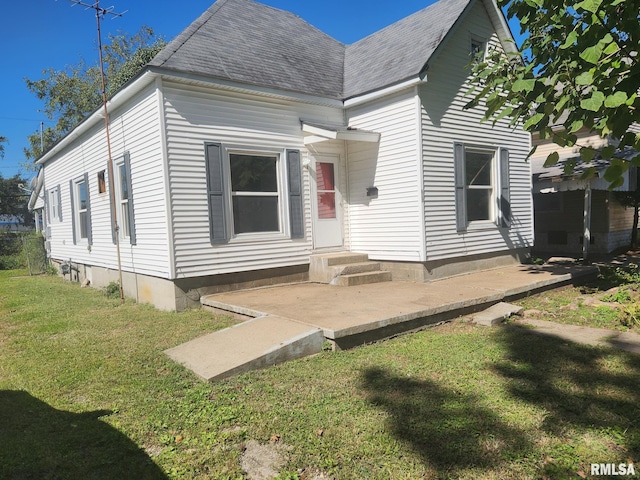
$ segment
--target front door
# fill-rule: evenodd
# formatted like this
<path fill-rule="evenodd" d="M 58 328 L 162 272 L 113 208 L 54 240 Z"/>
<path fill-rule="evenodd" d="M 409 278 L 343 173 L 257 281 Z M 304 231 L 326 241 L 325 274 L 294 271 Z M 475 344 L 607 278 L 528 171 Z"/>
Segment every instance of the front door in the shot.
<path fill-rule="evenodd" d="M 335 156 L 317 156 L 314 163 L 315 184 L 313 216 L 314 214 L 314 248 L 340 247 L 343 245 L 342 224 L 342 199 L 339 188 L 339 158 Z"/>

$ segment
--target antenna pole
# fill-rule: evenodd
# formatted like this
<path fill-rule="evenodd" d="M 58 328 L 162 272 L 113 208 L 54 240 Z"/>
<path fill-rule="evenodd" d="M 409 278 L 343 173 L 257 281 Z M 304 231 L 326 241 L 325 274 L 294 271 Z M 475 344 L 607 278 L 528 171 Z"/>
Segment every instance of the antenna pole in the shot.
<path fill-rule="evenodd" d="M 88 4 L 78 0 L 70 0 L 74 5 L 81 5 L 91 9 L 95 10 L 99 53 L 99 58 L 104 116 L 108 159 L 108 169 L 109 191 L 111 207 L 113 231 L 115 240 L 119 283 L 119 287 L 121 303 L 124 304 L 124 295 L 119 233 L 120 229 L 118 222 L 117 210 L 117 204 L 115 194 L 115 179 L 111 148 L 109 126 L 109 116 L 108 109 L 102 45 L 101 32 L 101 18 L 111 14 L 114 17 L 121 17 L 124 13 L 113 13 L 113 7 L 106 9 L 100 7 L 99 0 L 96 0 L 94 4 Z"/>

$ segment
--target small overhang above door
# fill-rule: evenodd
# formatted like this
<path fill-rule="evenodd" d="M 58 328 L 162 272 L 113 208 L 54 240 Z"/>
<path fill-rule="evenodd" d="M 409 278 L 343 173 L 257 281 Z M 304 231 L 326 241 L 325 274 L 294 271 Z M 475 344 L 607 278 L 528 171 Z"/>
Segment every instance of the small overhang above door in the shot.
<path fill-rule="evenodd" d="M 358 129 L 348 126 L 323 124 L 313 123 L 301 120 L 303 133 L 307 134 L 304 138 L 304 144 L 307 145 L 332 140 L 342 140 L 368 142 L 376 143 L 380 141 L 380 133 Z"/>

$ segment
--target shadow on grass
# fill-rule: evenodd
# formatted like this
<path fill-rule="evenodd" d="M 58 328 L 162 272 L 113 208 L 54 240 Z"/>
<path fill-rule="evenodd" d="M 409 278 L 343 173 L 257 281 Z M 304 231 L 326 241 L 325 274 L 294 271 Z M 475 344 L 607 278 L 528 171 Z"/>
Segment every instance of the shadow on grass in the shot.
<path fill-rule="evenodd" d="M 508 349 L 508 354 L 503 362 L 496 365 L 495 369 L 507 382 L 508 389 L 512 396 L 523 401 L 543 408 L 547 414 L 541 428 L 549 434 L 560 436 L 569 428 L 580 431 L 595 430 L 608 432 L 615 441 L 604 458 L 589 459 L 595 463 L 612 463 L 625 462 L 630 458 L 640 461 L 640 356 L 614 350 L 592 348 L 567 342 L 561 339 L 539 334 L 535 330 L 514 326 L 507 326 L 497 336 Z M 545 472 L 553 475 L 564 472 Z"/>
<path fill-rule="evenodd" d="M 498 468 L 505 459 L 522 458 L 531 450 L 531 445 L 523 433 L 503 422 L 497 412 L 484 406 L 479 398 L 467 392 L 447 390 L 434 382 L 400 377 L 379 368 L 371 368 L 364 371 L 363 384 L 373 405 L 383 408 L 391 414 L 391 427 L 395 436 L 411 445 L 427 465 L 437 470 L 439 475 L 453 478 L 460 470 L 470 468 Z"/>
<path fill-rule="evenodd" d="M 165 475 L 137 445 L 116 429 L 98 419 L 111 412 L 105 411 L 75 413 L 57 410 L 26 392 L 0 390 L 0 431 L 3 439 L 0 445 L 0 478 L 35 479 L 166 479 Z"/>

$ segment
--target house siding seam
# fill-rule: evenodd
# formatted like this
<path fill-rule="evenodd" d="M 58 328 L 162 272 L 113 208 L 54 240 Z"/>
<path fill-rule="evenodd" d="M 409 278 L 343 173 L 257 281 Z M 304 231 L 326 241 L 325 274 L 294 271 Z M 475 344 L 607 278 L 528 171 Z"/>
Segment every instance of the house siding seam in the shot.
<path fill-rule="evenodd" d="M 350 109 L 347 113 L 349 126 L 379 132 L 381 136 L 379 145 L 361 142 L 350 142 L 348 160 L 350 203 L 349 214 L 350 244 L 351 250 L 368 253 L 371 259 L 395 261 L 419 261 L 423 258 L 422 229 L 420 217 L 422 213 L 420 180 L 416 173 L 416 153 L 419 148 L 418 121 L 414 88 L 410 88 L 392 96 Z M 378 198 L 367 198 L 366 189 L 373 186 L 378 187 Z"/>
<path fill-rule="evenodd" d="M 304 239 L 292 239 L 286 236 L 276 236 L 253 240 L 232 238 L 228 243 L 212 246 L 210 242 L 205 173 L 204 148 L 205 142 L 218 142 L 227 147 L 261 149 L 280 152 L 280 168 L 282 191 L 281 200 L 286 202 L 285 149 L 300 149 L 302 159 L 310 154 L 304 145 L 300 119 L 315 119 L 319 122 L 342 123 L 342 110 L 337 108 L 322 107 L 272 98 L 253 96 L 167 80 L 163 82 L 170 192 L 172 203 L 171 215 L 174 231 L 176 278 L 185 278 L 308 264 L 312 246 L 310 179 L 307 169 L 302 169 L 303 183 Z M 288 233 L 288 214 L 280 220 L 285 224 L 284 231 Z M 281 211 L 286 213 L 289 209 L 282 207 Z"/>
<path fill-rule="evenodd" d="M 491 46 L 499 48 L 500 44 L 488 14 L 482 3 L 478 2 L 445 47 L 429 71 L 428 82 L 420 87 L 422 102 L 422 132 L 426 251 L 428 261 L 532 247 L 533 241 L 533 215 L 531 197 L 531 173 L 529 164 L 525 161 L 530 148 L 530 137 L 528 133 L 510 127 L 507 120 L 501 120 L 493 127 L 490 122 L 481 122 L 484 111 L 482 106 L 469 110 L 462 109 L 469 100 L 465 95 L 469 88 L 470 74 L 466 67 L 469 61 L 470 41 L 471 37 L 487 38 Z M 509 229 L 491 225 L 487 228 L 457 231 L 453 148 L 455 142 L 495 148 L 498 156 L 498 148 L 506 148 L 509 152 L 509 168 L 511 211 L 511 225 Z"/>
<path fill-rule="evenodd" d="M 115 161 L 129 151 L 131 155 L 131 173 L 135 203 L 135 219 L 137 238 L 137 247 L 129 244 L 128 240 L 121 240 L 121 253 L 122 269 L 126 271 L 167 278 L 169 277 L 167 236 L 164 226 L 164 201 L 162 193 L 162 174 L 160 153 L 157 147 L 161 142 L 155 89 L 152 85 L 138 94 L 132 101 L 129 108 L 111 112 L 110 133 L 112 156 Z M 109 268 L 116 266 L 116 251 L 112 236 L 110 201 L 108 192 L 100 194 L 97 187 L 97 172 L 107 169 L 108 160 L 104 126 L 100 124 L 81 136 L 64 150 L 56 159 L 46 165 L 46 189 L 59 184 L 68 185 L 69 180 L 85 173 L 88 175 L 93 243 L 89 249 L 86 241 L 73 245 L 71 196 L 68 188 L 61 188 L 63 221 L 51 223 L 51 257 L 60 260 L 71 259 L 75 262 Z"/>

